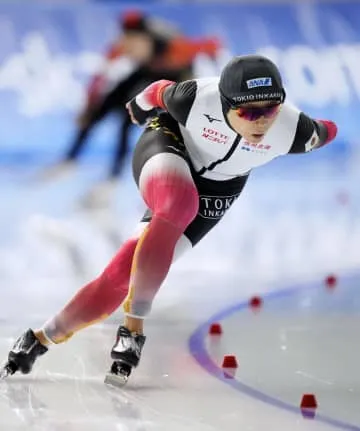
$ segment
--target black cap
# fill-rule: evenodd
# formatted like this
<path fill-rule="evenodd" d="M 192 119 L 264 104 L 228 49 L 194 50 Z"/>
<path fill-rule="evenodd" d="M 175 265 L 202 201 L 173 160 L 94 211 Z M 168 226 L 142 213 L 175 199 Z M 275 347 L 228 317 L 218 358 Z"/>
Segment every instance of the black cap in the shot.
<path fill-rule="evenodd" d="M 143 11 L 137 10 L 129 10 L 122 14 L 119 21 L 121 29 L 125 32 L 138 32 L 145 33 L 149 32 L 147 17 Z"/>
<path fill-rule="evenodd" d="M 285 99 L 285 94 L 280 73 L 276 65 L 268 58 L 258 55 L 235 56 L 225 67 L 220 75 L 219 89 L 223 106 L 223 111 L 227 112 L 230 109 L 241 105 L 245 103 L 260 101 L 272 101 L 282 103 Z"/>

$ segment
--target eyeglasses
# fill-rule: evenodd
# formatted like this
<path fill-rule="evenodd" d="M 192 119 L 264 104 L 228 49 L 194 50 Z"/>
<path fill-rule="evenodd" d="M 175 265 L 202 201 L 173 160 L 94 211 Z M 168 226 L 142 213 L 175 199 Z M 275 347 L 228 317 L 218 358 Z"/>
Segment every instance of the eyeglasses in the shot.
<path fill-rule="evenodd" d="M 259 118 L 263 116 L 266 118 L 270 118 L 276 115 L 279 110 L 280 106 L 280 104 L 272 104 L 274 105 L 270 105 L 261 107 L 239 107 L 235 109 L 236 114 L 241 118 L 242 118 L 249 121 L 255 121 L 259 119 Z"/>

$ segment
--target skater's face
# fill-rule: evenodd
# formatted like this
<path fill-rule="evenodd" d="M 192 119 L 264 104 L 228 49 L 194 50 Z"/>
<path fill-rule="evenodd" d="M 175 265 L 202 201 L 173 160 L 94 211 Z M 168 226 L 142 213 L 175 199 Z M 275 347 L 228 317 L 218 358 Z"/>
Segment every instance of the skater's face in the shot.
<path fill-rule="evenodd" d="M 140 63 L 144 63 L 150 60 L 153 54 L 153 42 L 152 38 L 148 34 L 139 32 L 129 32 L 124 34 L 122 41 L 123 43 L 124 54 L 131 58 L 133 60 Z"/>
<path fill-rule="evenodd" d="M 263 138 L 277 117 L 280 111 L 282 105 L 278 104 L 262 101 L 260 102 L 253 102 L 242 105 L 235 109 L 230 109 L 227 115 L 227 119 L 234 130 L 250 143 L 259 143 Z"/>

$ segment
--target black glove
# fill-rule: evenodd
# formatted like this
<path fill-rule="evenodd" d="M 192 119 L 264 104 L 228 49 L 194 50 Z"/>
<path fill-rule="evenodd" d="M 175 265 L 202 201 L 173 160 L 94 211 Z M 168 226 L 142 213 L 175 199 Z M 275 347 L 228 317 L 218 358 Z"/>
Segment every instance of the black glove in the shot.
<path fill-rule="evenodd" d="M 134 124 L 143 125 L 145 124 L 148 119 L 157 115 L 157 109 L 145 110 L 144 110 L 137 104 L 136 99 L 137 98 L 132 98 L 131 101 L 126 104 L 126 107 L 128 111 L 132 121 Z"/>

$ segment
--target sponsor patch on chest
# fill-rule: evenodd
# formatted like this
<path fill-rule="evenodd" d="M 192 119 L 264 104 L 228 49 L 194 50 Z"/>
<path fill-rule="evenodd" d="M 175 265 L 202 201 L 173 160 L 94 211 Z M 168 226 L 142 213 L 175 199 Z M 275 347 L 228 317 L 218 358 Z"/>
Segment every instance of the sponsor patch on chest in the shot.
<path fill-rule="evenodd" d="M 272 147 L 272 146 L 268 144 L 258 143 L 251 143 L 247 141 L 243 141 L 242 143 L 241 141 L 241 150 L 247 151 L 250 152 L 254 152 L 260 154 L 266 154 Z"/>
<path fill-rule="evenodd" d="M 218 131 L 211 128 L 205 127 L 204 127 L 202 131 L 202 137 L 209 141 L 216 143 L 223 144 L 227 144 L 230 137 Z"/>

